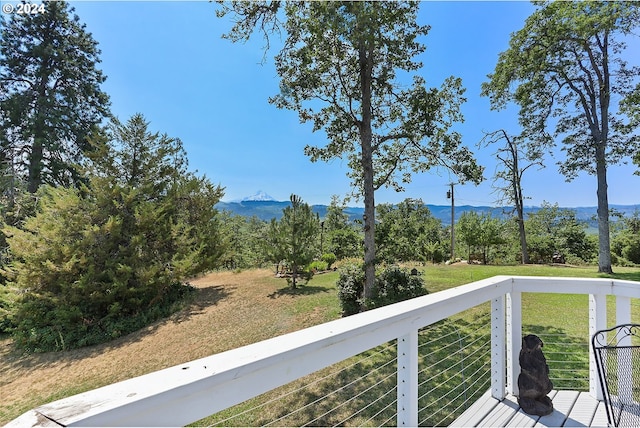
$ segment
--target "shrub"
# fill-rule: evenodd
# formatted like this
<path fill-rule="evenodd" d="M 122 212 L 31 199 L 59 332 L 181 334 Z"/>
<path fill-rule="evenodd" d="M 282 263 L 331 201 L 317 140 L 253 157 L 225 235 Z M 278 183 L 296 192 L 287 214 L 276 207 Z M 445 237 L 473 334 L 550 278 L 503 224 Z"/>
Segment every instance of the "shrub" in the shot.
<path fill-rule="evenodd" d="M 640 237 L 634 236 L 627 240 L 626 245 L 622 249 L 622 256 L 631 262 L 636 264 L 640 264 Z"/>
<path fill-rule="evenodd" d="M 338 289 L 338 294 L 341 304 L 343 316 L 348 316 L 360 312 L 362 308 L 371 309 L 387 305 L 427 294 L 429 293 L 424 286 L 424 279 L 418 275 L 411 275 L 408 269 L 404 269 L 394 266 L 385 268 L 377 272 L 372 298 L 364 302 L 362 298 L 364 287 L 364 270 L 362 264 L 350 264 L 344 266 L 340 269 L 337 283 Z"/>
<path fill-rule="evenodd" d="M 189 301 L 188 297 L 196 290 L 190 286 L 176 283 L 166 288 L 166 294 L 162 300 L 154 305 L 141 307 L 137 313 L 122 317 L 123 307 L 117 302 L 110 305 L 107 315 L 98 320 L 88 319 L 82 308 L 71 304 L 50 293 L 42 294 L 29 293 L 24 295 L 15 317 L 17 322 L 13 334 L 16 345 L 29 352 L 40 352 L 71 349 L 101 343 L 128 334 L 177 311 Z"/>
<path fill-rule="evenodd" d="M 408 269 L 400 268 L 396 266 L 391 266 L 385 268 L 377 273 L 373 293 L 373 298 L 365 303 L 368 309 L 380 307 L 402 301 L 428 294 L 427 290 L 424 286 L 424 281 L 422 277 L 418 275 L 411 275 Z"/>
<path fill-rule="evenodd" d="M 337 281 L 338 295 L 340 302 L 343 316 L 348 316 L 360 312 L 362 302 L 361 298 L 364 288 L 364 282 L 365 276 L 362 264 L 345 264 L 339 271 L 339 277 Z"/>
<path fill-rule="evenodd" d="M 337 256 L 333 253 L 326 253 L 322 255 L 321 260 L 325 262 L 327 266 L 327 269 L 331 269 L 331 266 L 336 262 L 337 258 Z"/>
<path fill-rule="evenodd" d="M 314 260 L 309 266 L 307 270 L 310 271 L 324 271 L 328 269 L 328 265 L 327 262 L 320 260 Z"/>

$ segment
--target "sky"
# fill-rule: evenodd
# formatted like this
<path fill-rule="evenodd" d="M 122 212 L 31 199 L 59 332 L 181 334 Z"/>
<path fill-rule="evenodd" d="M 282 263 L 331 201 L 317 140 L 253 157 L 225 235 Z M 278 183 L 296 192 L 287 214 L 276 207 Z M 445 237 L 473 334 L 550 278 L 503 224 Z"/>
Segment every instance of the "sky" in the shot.
<path fill-rule="evenodd" d="M 192 169 L 225 188 L 224 202 L 238 200 L 262 190 L 277 200 L 288 200 L 292 192 L 311 204 L 330 204 L 332 194 L 343 198 L 352 192 L 346 161 L 312 162 L 302 152 L 306 144 L 323 146 L 327 141 L 324 131 L 312 132 L 311 124 L 300 124 L 296 111 L 280 110 L 268 103 L 268 98 L 278 93 L 279 80 L 272 61 L 280 42 L 277 38 L 265 57 L 263 40 L 258 34 L 247 43 L 233 43 L 220 37 L 231 28 L 230 18 L 215 17 L 216 4 L 206 1 L 85 1 L 70 2 L 101 50 L 99 67 L 108 78 L 101 88 L 111 97 L 111 112 L 123 122 L 139 112 L 150 122 L 150 129 L 182 140 Z M 495 151 L 499 146 L 477 148 L 485 132 L 504 129 L 513 134 L 519 131 L 516 107 L 498 112 L 490 110 L 488 99 L 480 97 L 480 85 L 494 69 L 499 53 L 507 49 L 510 35 L 523 27 L 525 19 L 535 8 L 528 2 L 421 2 L 418 23 L 431 25 L 430 33 L 421 40 L 428 48 L 420 58 L 424 67 L 417 73 L 424 76 L 429 87 L 439 87 L 448 76 L 461 76 L 468 101 L 461 107 L 466 121 L 457 126 L 465 145 L 474 150 L 478 162 L 485 167 L 485 181 L 479 186 L 468 184 L 455 186 L 455 205 L 496 205 L 497 197 L 492 187 L 492 177 L 496 169 Z M 595 177 L 583 173 L 569 184 L 558 172 L 556 162 L 561 151 L 549 154 L 544 170 L 528 170 L 522 181 L 527 205 L 539 205 L 544 201 L 566 207 L 597 205 Z M 427 204 L 450 205 L 446 195 L 449 184 L 457 178 L 442 170 L 418 174 L 402 193 L 383 188 L 376 192 L 376 203 L 397 203 L 407 198 L 420 198 Z M 634 175 L 635 165 L 609 167 L 609 204 L 640 205 L 640 176 Z M 348 205 L 362 205 L 362 201 L 351 200 Z"/>

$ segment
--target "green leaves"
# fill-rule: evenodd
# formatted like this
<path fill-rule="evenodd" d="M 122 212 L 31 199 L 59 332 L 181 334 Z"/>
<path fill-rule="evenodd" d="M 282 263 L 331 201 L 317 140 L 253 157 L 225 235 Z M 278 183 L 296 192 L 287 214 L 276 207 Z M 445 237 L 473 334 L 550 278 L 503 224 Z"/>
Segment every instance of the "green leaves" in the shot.
<path fill-rule="evenodd" d="M 396 206 L 389 204 L 379 204 L 377 210 L 379 223 L 376 228 L 376 241 L 378 246 L 377 253 L 379 259 L 391 263 L 402 261 L 406 262 L 423 259 L 428 251 L 430 259 L 437 258 L 439 262 L 442 258 L 441 233 L 441 222 L 432 215 L 429 208 L 425 206 L 421 200 L 406 199 Z M 425 249 L 431 243 L 437 244 L 437 250 L 432 248 L 431 252 Z"/>
<path fill-rule="evenodd" d="M 452 125 L 463 120 L 459 107 L 465 100 L 460 79 L 448 78 L 441 90 L 427 89 L 424 80 L 416 75 L 410 89 L 404 89 L 402 83 L 396 81 L 397 70 L 415 71 L 422 65 L 413 59 L 424 51 L 424 46 L 417 42 L 417 38 L 426 34 L 429 28 L 416 23 L 417 2 L 378 2 L 368 3 L 312 2 L 287 4 L 286 13 L 287 40 L 284 49 L 276 56 L 276 66 L 281 79 L 281 93 L 270 100 L 275 106 L 298 111 L 301 122 L 312 121 L 314 131 L 324 129 L 329 138 L 325 147 L 305 146 L 305 152 L 313 161 L 347 157 L 351 171 L 349 175 L 358 190 L 364 187 L 363 152 L 368 150 L 361 140 L 367 121 L 366 116 L 370 113 L 372 163 L 375 189 L 385 186 L 401 191 L 402 184 L 410 181 L 412 173 L 423 172 L 433 167 L 446 167 L 461 175 L 461 179 L 481 180 L 482 170 L 475 162 L 472 153 L 462 146 L 460 136 L 451 130 Z M 366 98 L 371 98 L 370 111 L 364 111 Z M 367 65 L 362 62 L 364 58 L 361 49 L 365 49 Z"/>
<path fill-rule="evenodd" d="M 468 250 L 468 260 L 470 263 L 472 256 L 472 250 L 476 249 L 480 249 L 482 253 L 482 260 L 483 264 L 487 264 L 489 250 L 493 247 L 506 241 L 501 227 L 501 223 L 499 219 L 491 217 L 491 214 L 479 214 L 473 211 L 469 211 L 462 214 L 456 225 L 456 235 L 459 241 L 466 245 Z"/>
<path fill-rule="evenodd" d="M 524 28 L 513 34 L 508 51 L 501 53 L 494 72 L 488 76 L 490 80 L 483 84 L 482 94 L 489 97 L 493 109 L 504 109 L 510 101 L 520 105 L 520 122 L 531 141 L 531 148 L 555 145 L 544 131 L 549 120 L 556 119 L 555 138 L 561 138 L 568 156 L 560 170 L 571 180 L 580 169 L 595 174 L 595 163 L 604 160 L 597 160 L 594 146 L 600 144 L 610 148 L 605 153 L 607 164 L 613 164 L 632 152 L 634 140 L 623 137 L 608 125 L 615 118 L 610 111 L 612 97 L 616 94 L 626 95 L 630 92 L 632 79 L 637 78 L 637 70 L 627 68 L 622 53 L 625 46 L 623 37 L 637 26 L 638 4 L 631 2 L 541 2 L 538 10 L 527 19 Z M 629 110 L 621 109 L 617 114 L 627 114 Z"/>
<path fill-rule="evenodd" d="M 182 284 L 186 279 L 215 267 L 224 249 L 214 206 L 222 195 L 222 189 L 188 172 L 181 143 L 177 140 L 148 131 L 148 124 L 141 115 L 136 115 L 125 124 L 114 122 L 111 128 L 113 139 L 96 142 L 96 153 L 106 155 L 95 159 L 86 185 L 83 189 L 43 187 L 39 192 L 40 204 L 37 213 L 26 220 L 23 227 L 8 227 L 4 229 L 12 256 L 12 263 L 8 272 L 13 286 L 19 289 L 23 297 L 16 302 L 15 333 L 19 343 L 31 350 L 65 349 L 100 342 L 128 333 L 173 310 L 175 302 L 190 290 Z M 35 318 L 41 308 L 56 307 L 46 318 Z"/>
<path fill-rule="evenodd" d="M 340 268 L 337 282 L 338 296 L 340 300 L 343 316 L 348 316 L 356 314 L 363 310 L 373 309 L 428 294 L 422 276 L 418 275 L 411 275 L 408 269 L 403 269 L 396 266 L 385 267 L 376 272 L 375 284 L 371 298 L 363 301 L 361 297 L 364 286 L 364 272 L 361 265 L 348 264 Z"/>
<path fill-rule="evenodd" d="M 595 255 L 595 249 L 592 242 L 588 238 L 585 230 L 586 226 L 577 220 L 574 210 L 560 209 L 557 204 L 552 205 L 544 202 L 540 210 L 529 215 L 525 223 L 532 262 L 539 263 L 548 263 L 552 261 L 553 256 L 556 252 L 572 262 L 578 261 L 583 262 L 590 262 Z"/>
<path fill-rule="evenodd" d="M 561 139 L 566 158 L 559 163 L 560 170 L 570 181 L 582 171 L 598 176 L 599 272 L 611 273 L 607 187 L 606 180 L 607 166 L 619 163 L 625 156 L 633 157 L 640 149 L 640 140 L 635 132 L 638 125 L 633 108 L 628 107 L 639 87 L 637 83 L 640 70 L 637 66 L 628 69 L 624 56 L 625 40 L 639 25 L 640 4 L 636 2 L 571 1 L 563 2 L 537 2 L 538 9 L 526 20 L 524 28 L 513 34 L 507 51 L 501 53 L 495 70 L 483 86 L 482 94 L 490 97 L 492 109 L 504 109 L 511 101 L 519 105 L 523 136 L 528 138 L 530 152 L 553 146 Z M 550 122 L 555 130 L 551 136 L 545 131 Z M 619 117 L 628 115 L 631 121 L 625 125 Z M 622 103 L 616 107 L 616 99 L 622 99 Z"/>
<path fill-rule="evenodd" d="M 320 147 L 307 145 L 303 151 L 313 160 L 347 159 L 355 195 L 363 196 L 365 207 L 364 227 L 366 284 L 364 297 L 369 297 L 373 286 L 375 255 L 374 231 L 375 227 L 374 191 L 385 185 L 402 192 L 404 183 L 410 182 L 412 174 L 423 172 L 435 166 L 450 168 L 464 180 L 481 181 L 482 169 L 476 165 L 471 152 L 461 146 L 460 136 L 449 129 L 452 123 L 460 120 L 461 84 L 453 81 L 440 92 L 426 89 L 422 80 L 417 77 L 410 91 L 396 77 L 398 71 L 412 73 L 423 65 L 414 59 L 426 49 L 417 39 L 427 34 L 429 27 L 417 24 L 418 1 L 305 2 L 289 1 L 284 6 L 286 38 L 283 49 L 276 55 L 276 69 L 281 79 L 281 93 L 271 98 L 270 102 L 278 107 L 296 111 L 301 122 L 312 122 L 314 131 L 325 130 L 328 143 Z M 258 27 L 267 39 L 271 31 L 280 29 L 278 18 L 279 2 L 223 6 L 219 16 L 234 12 L 236 22 L 229 35 L 232 40 L 245 40 Z"/>

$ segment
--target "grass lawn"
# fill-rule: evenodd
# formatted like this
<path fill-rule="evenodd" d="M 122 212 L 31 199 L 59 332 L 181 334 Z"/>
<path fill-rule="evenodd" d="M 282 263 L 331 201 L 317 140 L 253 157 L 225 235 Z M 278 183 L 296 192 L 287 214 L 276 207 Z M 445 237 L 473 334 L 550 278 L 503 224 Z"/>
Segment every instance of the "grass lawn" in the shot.
<path fill-rule="evenodd" d="M 0 424 L 4 424 L 27 410 L 54 400 L 129 378 L 328 321 L 340 317 L 340 310 L 335 284 L 337 273 L 317 275 L 306 285 L 294 291 L 288 288 L 285 280 L 274 278 L 270 270 L 253 270 L 238 273 L 216 272 L 191 282 L 199 290 L 193 304 L 187 309 L 140 331 L 105 344 L 64 352 L 24 355 L 14 350 L 8 337 L 0 340 Z M 571 296 L 559 294 L 524 295 L 523 304 L 525 328 L 530 330 L 558 328 L 571 337 L 586 337 L 586 308 L 587 296 Z M 529 275 L 599 277 L 594 267 L 583 268 L 547 266 L 485 266 L 459 264 L 450 266 L 419 266 L 426 280 L 427 288 L 431 293 L 496 275 Z M 640 281 L 640 268 L 617 268 L 615 277 Z M 394 359 L 393 351 L 371 350 L 371 361 Z M 372 371 L 368 363 L 361 363 L 357 368 L 350 369 L 349 375 L 363 371 Z M 470 313 L 463 315 L 468 330 L 472 330 L 471 322 L 478 314 Z M 393 370 L 390 366 L 378 373 L 381 379 L 389 375 L 384 370 Z M 367 424 L 364 419 L 349 424 Z M 634 313 L 634 320 L 640 322 L 639 313 Z M 324 387 L 318 383 L 318 391 Z"/>

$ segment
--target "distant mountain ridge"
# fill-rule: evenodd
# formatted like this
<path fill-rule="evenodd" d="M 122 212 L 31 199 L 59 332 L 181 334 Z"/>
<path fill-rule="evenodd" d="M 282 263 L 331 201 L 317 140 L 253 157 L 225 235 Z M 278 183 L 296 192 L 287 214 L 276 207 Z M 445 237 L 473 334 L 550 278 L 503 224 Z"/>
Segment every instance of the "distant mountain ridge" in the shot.
<path fill-rule="evenodd" d="M 231 212 L 233 214 L 248 217 L 256 217 L 267 222 L 273 218 L 279 220 L 282 216 L 282 210 L 290 205 L 290 201 L 260 200 L 245 198 L 241 201 L 221 202 L 215 205 L 218 210 Z M 479 214 L 489 213 L 495 218 L 505 218 L 509 216 L 508 211 L 510 207 L 497 207 L 464 205 L 455 207 L 455 221 L 465 212 L 475 212 Z M 594 207 L 585 207 L 565 208 L 575 211 L 577 220 L 586 222 L 590 226 L 596 226 L 595 218 L 598 208 Z M 451 221 L 451 205 L 436 205 L 426 204 L 433 216 L 441 220 L 443 225 L 449 225 Z M 640 204 L 635 205 L 610 205 L 610 208 L 614 209 L 626 216 L 630 216 L 636 211 L 640 211 Z M 361 219 L 365 209 L 361 207 L 347 207 L 344 211 L 351 221 Z M 326 216 L 328 205 L 312 205 L 312 209 L 322 218 Z M 530 206 L 525 208 L 525 213 L 532 213 L 538 211 L 541 207 Z"/>

